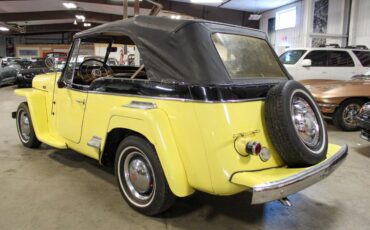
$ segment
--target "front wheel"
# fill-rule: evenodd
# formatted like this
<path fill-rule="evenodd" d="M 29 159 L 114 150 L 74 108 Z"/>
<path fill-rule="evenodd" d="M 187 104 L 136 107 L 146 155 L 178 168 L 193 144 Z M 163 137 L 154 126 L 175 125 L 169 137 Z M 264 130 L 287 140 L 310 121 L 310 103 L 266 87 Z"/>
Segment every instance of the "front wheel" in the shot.
<path fill-rule="evenodd" d="M 148 141 L 143 138 L 135 136 L 129 136 L 122 141 L 117 149 L 115 164 L 115 171 L 119 187 L 122 195 L 129 205 L 137 211 L 143 214 L 151 216 L 156 215 L 168 209 L 174 202 L 175 198 L 170 189 L 167 182 L 159 160 L 153 146 Z"/>
<path fill-rule="evenodd" d="M 27 103 L 23 102 L 19 106 L 17 110 L 16 119 L 16 123 L 19 137 L 23 145 L 29 148 L 38 148 L 41 144 L 41 143 L 37 138 L 34 130 L 33 125 Z"/>
<path fill-rule="evenodd" d="M 358 124 L 355 118 L 359 112 L 361 108 L 364 103 L 364 101 L 360 99 L 350 99 L 345 101 L 337 108 L 337 109 L 334 114 L 333 118 L 333 122 L 336 127 L 344 131 L 355 131 L 359 130 Z"/>

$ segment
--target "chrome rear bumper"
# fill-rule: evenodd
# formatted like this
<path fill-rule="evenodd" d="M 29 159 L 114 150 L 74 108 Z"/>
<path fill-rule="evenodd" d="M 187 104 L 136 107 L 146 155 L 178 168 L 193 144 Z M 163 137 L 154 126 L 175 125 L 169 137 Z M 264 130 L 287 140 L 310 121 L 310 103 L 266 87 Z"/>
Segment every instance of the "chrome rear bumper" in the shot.
<path fill-rule="evenodd" d="M 332 173 L 345 159 L 347 155 L 348 149 L 347 145 L 344 145 L 341 149 L 328 159 L 323 162 L 316 165 L 308 168 L 298 173 L 280 180 L 275 181 L 254 186 L 248 190 L 252 193 L 252 199 L 251 203 L 256 204 L 268 202 L 273 200 L 277 200 L 298 192 L 322 180 Z"/>

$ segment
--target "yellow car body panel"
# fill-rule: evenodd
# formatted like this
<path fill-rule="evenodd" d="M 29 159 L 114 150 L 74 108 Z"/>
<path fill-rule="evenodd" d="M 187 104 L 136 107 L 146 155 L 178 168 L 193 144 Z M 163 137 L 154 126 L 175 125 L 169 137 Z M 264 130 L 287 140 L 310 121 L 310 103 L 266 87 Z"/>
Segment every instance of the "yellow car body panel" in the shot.
<path fill-rule="evenodd" d="M 301 172 L 310 168 L 311 167 L 301 168 L 288 168 L 284 166 L 256 172 L 244 172 L 236 174 L 232 179 L 232 182 L 240 185 L 244 185 L 252 188 L 262 184 L 265 184 L 284 179 L 295 175 Z M 323 164 L 333 156 L 337 152 L 340 150 L 340 146 L 331 144 L 329 144 L 328 149 L 327 158 L 323 161 L 318 164 Z"/>
<path fill-rule="evenodd" d="M 57 78 L 55 74 L 46 74 L 35 77 L 33 83 L 33 89 L 26 89 L 16 90 L 17 94 L 27 98 L 36 134 L 41 141 L 57 148 L 69 148 L 100 161 L 109 132 L 115 129 L 128 129 L 141 134 L 149 140 L 156 150 L 169 185 L 174 194 L 181 197 L 189 195 L 198 190 L 219 195 L 228 195 L 235 194 L 248 189 L 256 185 L 278 180 L 298 173 L 308 168 L 291 169 L 285 168 L 282 160 L 270 141 L 264 122 L 263 101 L 255 101 L 215 103 L 198 102 L 134 96 L 92 92 L 72 89 L 67 87 L 61 88 L 56 87 Z M 262 146 L 270 150 L 272 157 L 265 163 L 256 155 L 241 156 L 235 149 L 234 142 L 237 135 L 243 135 L 243 139 L 259 141 Z M 232 175 L 238 172 L 268 169 L 277 168 L 262 176 L 251 176 L 247 174 L 238 174 L 230 182 Z M 147 109 L 131 108 L 127 106 L 134 101 L 153 103 L 157 108 Z M 95 137 L 99 137 L 102 143 L 99 149 L 89 146 L 88 142 Z M 331 145 L 328 151 L 328 159 L 338 150 L 339 146 Z"/>

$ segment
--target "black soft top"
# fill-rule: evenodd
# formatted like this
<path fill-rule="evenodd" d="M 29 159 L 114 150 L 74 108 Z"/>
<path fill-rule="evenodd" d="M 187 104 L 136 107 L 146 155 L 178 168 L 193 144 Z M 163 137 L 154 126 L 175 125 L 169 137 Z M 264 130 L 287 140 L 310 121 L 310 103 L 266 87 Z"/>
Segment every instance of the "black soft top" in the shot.
<path fill-rule="evenodd" d="M 216 32 L 245 35 L 259 38 L 266 39 L 266 35 L 260 31 L 243 27 L 201 20 L 176 20 L 164 17 L 142 16 L 138 16 L 133 18 L 108 23 L 76 34 L 74 38 L 81 38 L 96 37 L 94 38 L 114 37 L 117 41 L 117 35 L 126 44 L 135 44 L 138 48 L 145 67 L 148 78 L 153 81 L 172 83 L 199 84 L 232 84 L 233 82 L 229 76 L 221 59 L 211 39 L 211 35 Z"/>

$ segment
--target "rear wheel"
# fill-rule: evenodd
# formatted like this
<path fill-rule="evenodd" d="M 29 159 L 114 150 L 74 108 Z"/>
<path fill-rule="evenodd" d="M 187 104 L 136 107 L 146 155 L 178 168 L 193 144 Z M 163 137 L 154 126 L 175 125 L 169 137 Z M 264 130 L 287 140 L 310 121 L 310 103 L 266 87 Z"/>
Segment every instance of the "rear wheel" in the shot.
<path fill-rule="evenodd" d="M 167 182 L 159 160 L 153 146 L 148 141 L 143 138 L 135 136 L 129 136 L 122 141 L 117 149 L 115 164 L 115 171 L 120 191 L 124 198 L 130 206 L 139 212 L 149 216 L 156 215 L 168 209 L 174 202 L 175 198 L 170 189 Z"/>
<path fill-rule="evenodd" d="M 336 110 L 333 117 L 333 122 L 336 127 L 342 130 L 347 131 L 355 131 L 359 130 L 358 124 L 355 118 L 359 112 L 362 106 L 365 102 L 361 99 L 349 99 L 345 101 L 336 109 Z"/>
<path fill-rule="evenodd" d="M 41 142 L 37 139 L 33 126 L 28 107 L 27 103 L 24 102 L 19 105 L 17 112 L 16 119 L 16 123 L 19 137 L 23 145 L 29 148 L 38 148 L 41 144 Z"/>

